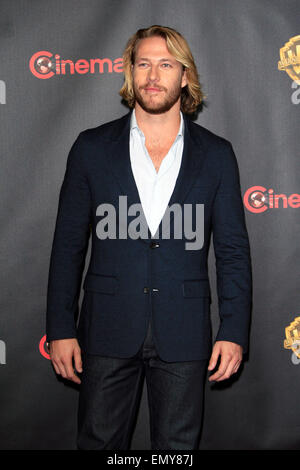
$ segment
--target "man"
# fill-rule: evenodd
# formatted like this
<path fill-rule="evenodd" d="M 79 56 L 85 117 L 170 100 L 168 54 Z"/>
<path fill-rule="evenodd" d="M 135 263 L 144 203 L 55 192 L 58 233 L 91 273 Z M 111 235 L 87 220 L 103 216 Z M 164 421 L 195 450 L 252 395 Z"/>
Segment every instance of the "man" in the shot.
<path fill-rule="evenodd" d="M 119 119 L 80 133 L 69 154 L 66 172 L 61 190 L 49 272 L 47 312 L 47 335 L 52 363 L 57 374 L 80 384 L 77 449 L 128 449 L 145 375 L 147 385 L 150 419 L 152 449 L 198 449 L 200 436 L 203 393 L 206 371 L 216 369 L 208 380 L 220 382 L 236 373 L 247 349 L 252 292 L 250 251 L 242 201 L 237 162 L 230 142 L 190 120 L 188 115 L 194 112 L 203 98 L 193 57 L 185 39 L 172 28 L 155 25 L 139 31 L 129 39 L 123 56 L 125 81 L 120 93 L 132 109 Z M 190 215 L 185 222 L 167 208 L 179 206 L 204 207 L 202 245 L 196 249 L 187 248 L 188 235 L 185 230 L 179 238 L 174 231 L 192 222 Z M 211 294 L 207 268 L 207 259 L 211 233 L 215 249 L 220 325 L 212 350 L 210 315 Z M 78 301 L 90 231 L 92 235 L 91 259 L 83 285 L 84 293 L 78 328 L 74 325 L 78 310 Z M 133 204 L 140 204 L 147 236 L 132 236 Z M 110 236 L 103 235 L 104 225 L 109 226 Z M 116 231 L 111 230 L 110 222 L 115 222 Z M 165 224 L 166 214 L 170 222 Z"/>

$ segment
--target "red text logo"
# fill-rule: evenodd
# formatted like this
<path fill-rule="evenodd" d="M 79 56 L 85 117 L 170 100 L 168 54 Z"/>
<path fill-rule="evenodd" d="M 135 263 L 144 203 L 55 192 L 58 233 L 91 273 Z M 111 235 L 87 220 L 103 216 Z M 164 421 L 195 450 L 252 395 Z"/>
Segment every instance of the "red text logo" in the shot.
<path fill-rule="evenodd" d="M 268 209 L 272 209 L 285 208 L 289 207 L 292 208 L 300 208 L 300 194 L 295 193 L 288 196 L 288 195 L 282 193 L 280 194 L 275 194 L 273 189 L 267 189 L 261 186 L 253 186 L 246 191 L 243 199 L 245 207 L 252 213 L 260 213 L 264 212 Z"/>
<path fill-rule="evenodd" d="M 60 55 L 56 54 L 55 55 L 47 51 L 38 51 L 31 56 L 29 63 L 29 68 L 33 75 L 40 79 L 48 79 L 56 75 L 93 74 L 97 73 L 101 74 L 106 73 L 123 73 L 123 58 L 118 58 L 113 61 L 107 57 L 102 59 L 98 58 L 86 60 L 87 59 L 79 59 L 75 61 L 68 59 L 61 59 Z"/>

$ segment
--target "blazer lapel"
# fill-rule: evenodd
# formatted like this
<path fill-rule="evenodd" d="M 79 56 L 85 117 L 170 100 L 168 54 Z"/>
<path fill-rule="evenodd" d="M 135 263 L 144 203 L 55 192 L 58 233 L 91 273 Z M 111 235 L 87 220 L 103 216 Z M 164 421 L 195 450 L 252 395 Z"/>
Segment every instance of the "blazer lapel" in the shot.
<path fill-rule="evenodd" d="M 133 173 L 131 168 L 130 153 L 130 121 L 132 110 L 117 121 L 117 124 L 110 138 L 110 153 L 107 157 L 108 164 L 118 183 L 122 191 L 122 195 L 127 195 L 127 207 L 138 202 L 141 207 L 143 222 L 147 228 L 148 234 L 147 239 L 139 238 L 144 242 L 148 243 L 153 239 L 158 239 L 161 232 L 162 220 L 154 237 L 152 237 L 145 217 Z M 194 183 L 200 171 L 204 161 L 205 155 L 202 144 L 199 138 L 195 136 L 192 127 L 192 123 L 188 116 L 183 113 L 184 121 L 184 144 L 181 165 L 174 189 L 168 204 L 170 206 L 175 203 L 182 205 Z M 170 218 L 166 217 L 165 226 L 168 227 L 173 220 L 174 213 L 170 211 Z"/>

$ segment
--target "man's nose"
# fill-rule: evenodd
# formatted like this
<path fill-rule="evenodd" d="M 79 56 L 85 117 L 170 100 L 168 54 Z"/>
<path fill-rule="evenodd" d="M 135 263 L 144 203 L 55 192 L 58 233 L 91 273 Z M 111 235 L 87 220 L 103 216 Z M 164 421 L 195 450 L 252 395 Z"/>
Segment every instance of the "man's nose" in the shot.
<path fill-rule="evenodd" d="M 159 70 L 158 66 L 156 66 L 152 65 L 151 67 L 150 65 L 148 77 L 149 81 L 155 81 L 159 80 Z"/>

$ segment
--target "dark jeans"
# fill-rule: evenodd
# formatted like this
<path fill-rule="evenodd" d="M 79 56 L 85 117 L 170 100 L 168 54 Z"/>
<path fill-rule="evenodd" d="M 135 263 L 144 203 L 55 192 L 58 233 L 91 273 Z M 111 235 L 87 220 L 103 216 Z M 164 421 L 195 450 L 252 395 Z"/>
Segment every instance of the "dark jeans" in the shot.
<path fill-rule="evenodd" d="M 198 449 L 202 419 L 204 384 L 207 367 L 207 360 L 179 362 L 165 362 L 158 356 L 153 343 L 151 321 L 149 326 L 144 343 L 136 355 L 130 358 L 122 358 L 106 357 L 95 355 L 83 355 L 83 371 L 81 377 L 78 412 L 78 423 L 77 446 L 78 450 L 126 450 L 130 449 L 130 443 L 140 401 L 144 378 L 146 376 L 150 422 L 151 450 L 185 449 L 189 450 Z"/>

